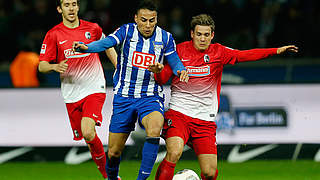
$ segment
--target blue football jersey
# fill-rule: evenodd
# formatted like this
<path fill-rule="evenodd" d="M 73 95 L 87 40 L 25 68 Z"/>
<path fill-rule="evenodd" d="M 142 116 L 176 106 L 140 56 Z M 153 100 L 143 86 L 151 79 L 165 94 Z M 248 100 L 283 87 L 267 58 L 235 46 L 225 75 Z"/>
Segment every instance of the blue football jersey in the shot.
<path fill-rule="evenodd" d="M 137 98 L 156 95 L 163 97 L 163 88 L 154 81 L 154 74 L 147 69 L 149 65 L 158 62 L 163 63 L 164 57 L 176 52 L 176 44 L 171 34 L 157 26 L 152 36 L 146 39 L 138 32 L 137 24 L 133 23 L 129 23 L 121 26 L 113 33 L 107 36 L 117 42 L 121 49 L 118 55 L 117 64 L 117 68 L 114 74 L 113 81 L 114 89 L 114 93 L 126 97 L 132 97 Z"/>

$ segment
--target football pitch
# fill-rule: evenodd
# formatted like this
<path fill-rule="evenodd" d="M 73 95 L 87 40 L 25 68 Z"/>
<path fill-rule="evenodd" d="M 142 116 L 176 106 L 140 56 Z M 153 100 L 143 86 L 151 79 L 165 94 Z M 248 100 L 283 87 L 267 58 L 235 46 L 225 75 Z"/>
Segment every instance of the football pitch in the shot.
<path fill-rule="evenodd" d="M 320 180 L 320 163 L 309 160 L 301 160 L 293 162 L 291 161 L 268 161 L 251 161 L 243 163 L 228 163 L 224 161 L 218 161 L 219 169 L 219 180 Z M 46 162 L 36 163 L 12 162 L 0 164 L 0 180 L 100 180 L 102 179 L 98 173 L 98 171 L 95 167 L 94 162 L 88 162 L 77 165 L 67 165 L 62 162 Z M 135 180 L 139 167 L 140 161 L 122 161 L 120 168 L 120 175 L 123 180 Z M 200 175 L 200 170 L 197 161 L 193 161 L 181 160 L 176 167 L 176 171 L 186 168 L 192 169 Z M 156 164 L 149 179 L 154 179 L 156 170 L 159 164 Z"/>

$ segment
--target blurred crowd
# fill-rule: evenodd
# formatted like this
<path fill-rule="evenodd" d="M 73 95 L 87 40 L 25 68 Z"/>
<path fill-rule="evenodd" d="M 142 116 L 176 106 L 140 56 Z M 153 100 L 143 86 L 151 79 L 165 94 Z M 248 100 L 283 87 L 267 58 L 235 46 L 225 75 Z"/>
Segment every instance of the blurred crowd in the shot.
<path fill-rule="evenodd" d="M 276 47 L 287 44 L 294 44 L 300 47 L 300 51 L 299 56 L 308 57 L 320 57 L 316 49 L 317 47 L 316 42 L 320 41 L 320 1 L 316 0 L 196 0 L 155 0 L 159 8 L 158 25 L 172 33 L 178 43 L 189 39 L 190 34 L 189 23 L 192 16 L 202 13 L 208 13 L 214 18 L 216 25 L 215 36 L 214 41 L 236 49 L 246 49 L 258 47 Z M 18 53 L 23 50 L 39 53 L 41 44 L 46 32 L 61 21 L 61 15 L 56 12 L 55 0 L 0 0 L 0 38 L 2 45 L 2 52 L 0 58 L 0 63 L 10 63 Z M 102 27 L 105 34 L 111 33 L 119 26 L 124 23 L 133 22 L 134 13 L 138 0 L 123 1 L 115 0 L 81 0 L 80 11 L 80 18 L 97 23 Z"/>

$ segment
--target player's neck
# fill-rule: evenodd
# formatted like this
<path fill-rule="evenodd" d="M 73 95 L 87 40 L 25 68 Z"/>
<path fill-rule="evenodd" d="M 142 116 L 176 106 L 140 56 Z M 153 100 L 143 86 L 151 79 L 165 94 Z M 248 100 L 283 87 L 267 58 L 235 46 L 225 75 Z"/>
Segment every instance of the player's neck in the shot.
<path fill-rule="evenodd" d="M 80 20 L 77 18 L 76 20 L 72 22 L 68 21 L 65 19 L 63 19 L 63 24 L 67 27 L 72 29 L 75 28 L 79 27 L 80 23 Z"/>

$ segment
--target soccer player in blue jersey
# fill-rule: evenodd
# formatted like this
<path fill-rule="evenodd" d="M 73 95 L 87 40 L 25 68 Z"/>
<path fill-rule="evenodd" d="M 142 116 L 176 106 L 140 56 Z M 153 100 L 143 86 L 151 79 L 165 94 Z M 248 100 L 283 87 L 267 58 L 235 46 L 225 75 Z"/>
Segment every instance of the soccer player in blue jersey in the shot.
<path fill-rule="evenodd" d="M 138 120 L 139 125 L 145 129 L 147 135 L 142 152 L 142 160 L 137 180 L 147 179 L 151 172 L 153 166 L 156 159 L 159 146 L 160 134 L 164 121 L 163 112 L 164 114 L 164 98 L 162 86 L 156 83 L 154 79 L 154 73 L 159 73 L 161 70 L 161 65 L 165 59 L 172 68 L 175 75 L 179 76 L 181 81 L 188 82 L 188 76 L 185 68 L 177 55 L 175 42 L 171 34 L 157 26 L 157 10 L 154 4 L 149 1 L 143 1 L 137 9 L 134 19 L 135 23 L 124 24 L 113 33 L 109 35 L 104 39 L 87 44 L 87 45 L 80 42 L 74 42 L 73 47 L 75 51 L 88 52 L 100 52 L 113 46 L 120 45 L 120 50 L 117 61 L 117 67 L 113 78 L 114 86 L 113 112 L 109 128 L 108 157 L 106 168 L 109 180 L 116 180 L 118 174 L 121 154 L 125 146 L 125 143 L 131 131 L 134 131 L 136 121 Z"/>

